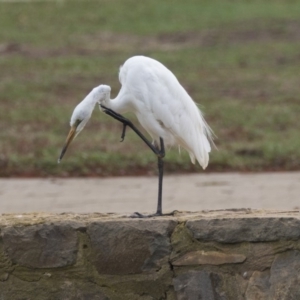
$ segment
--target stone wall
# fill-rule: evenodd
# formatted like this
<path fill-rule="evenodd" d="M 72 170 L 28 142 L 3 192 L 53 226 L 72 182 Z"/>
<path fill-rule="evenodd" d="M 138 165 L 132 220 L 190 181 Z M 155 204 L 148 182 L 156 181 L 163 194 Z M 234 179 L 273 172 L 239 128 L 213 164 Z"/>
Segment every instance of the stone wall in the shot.
<path fill-rule="evenodd" d="M 2 215 L 0 219 L 1 238 L 0 243 L 0 300 L 78 299 L 89 300 L 118 299 L 122 300 L 147 299 L 198 299 L 209 300 L 238 299 L 257 300 L 274 299 L 283 300 L 300 299 L 300 216 L 298 211 L 288 212 L 275 212 L 243 210 L 229 211 L 210 211 L 194 213 L 178 213 L 173 217 L 164 217 L 148 219 L 131 219 L 124 216 L 109 214 L 54 214 Z"/>

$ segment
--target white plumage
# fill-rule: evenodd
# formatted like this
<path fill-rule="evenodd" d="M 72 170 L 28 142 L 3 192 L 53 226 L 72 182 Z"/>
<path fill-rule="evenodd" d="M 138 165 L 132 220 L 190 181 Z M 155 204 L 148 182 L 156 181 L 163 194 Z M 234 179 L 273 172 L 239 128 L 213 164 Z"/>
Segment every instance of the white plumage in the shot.
<path fill-rule="evenodd" d="M 122 87 L 117 97 L 111 100 L 107 97 L 103 100 L 99 100 L 102 104 L 118 113 L 133 112 L 144 129 L 149 133 L 153 140 L 159 144 L 159 137 L 163 138 L 166 146 L 179 145 L 187 150 L 193 163 L 195 163 L 195 157 L 204 169 L 207 167 L 209 159 L 209 152 L 211 151 L 210 142 L 212 135 L 211 130 L 205 121 L 201 112 L 188 94 L 178 81 L 174 74 L 158 61 L 144 56 L 136 56 L 127 60 L 120 69 L 119 78 Z"/>

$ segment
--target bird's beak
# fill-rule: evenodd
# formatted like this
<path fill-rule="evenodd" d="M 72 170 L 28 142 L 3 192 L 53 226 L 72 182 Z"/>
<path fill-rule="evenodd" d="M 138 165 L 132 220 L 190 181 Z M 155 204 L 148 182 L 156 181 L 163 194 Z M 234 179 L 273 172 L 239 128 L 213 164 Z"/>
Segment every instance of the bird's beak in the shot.
<path fill-rule="evenodd" d="M 76 130 L 77 126 L 73 125 L 72 127 L 71 125 L 71 128 L 66 140 L 64 147 L 63 147 L 60 155 L 58 161 L 59 164 L 64 155 L 68 147 L 76 135 Z"/>

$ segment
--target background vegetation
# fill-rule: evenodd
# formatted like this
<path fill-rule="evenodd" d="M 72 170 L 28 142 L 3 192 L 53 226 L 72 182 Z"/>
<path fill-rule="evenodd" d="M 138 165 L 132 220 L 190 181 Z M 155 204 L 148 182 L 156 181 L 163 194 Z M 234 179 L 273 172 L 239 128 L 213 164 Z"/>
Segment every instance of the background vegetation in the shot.
<path fill-rule="evenodd" d="M 130 56 L 142 54 L 159 60 L 172 70 L 196 102 L 200 104 L 210 125 L 218 137 L 216 141 L 218 149 L 212 153 L 208 171 L 300 170 L 300 1 L 284 0 L 222 0 L 165 0 L 138 1 L 134 0 L 66 1 L 0 2 L 0 176 L 53 176 L 151 174 L 155 168 L 156 158 L 130 130 L 124 142 L 119 144 L 121 125 L 103 114 L 96 109 L 87 127 L 71 146 L 62 163 L 57 166 L 57 158 L 69 129 L 69 120 L 74 107 L 93 87 L 102 83 L 112 85 L 112 96 L 116 96 L 120 86 L 118 79 L 118 67 Z M 199 171 L 201 167 L 190 164 L 187 153 L 178 154 L 177 148 L 168 152 L 166 159 L 167 173 Z"/>

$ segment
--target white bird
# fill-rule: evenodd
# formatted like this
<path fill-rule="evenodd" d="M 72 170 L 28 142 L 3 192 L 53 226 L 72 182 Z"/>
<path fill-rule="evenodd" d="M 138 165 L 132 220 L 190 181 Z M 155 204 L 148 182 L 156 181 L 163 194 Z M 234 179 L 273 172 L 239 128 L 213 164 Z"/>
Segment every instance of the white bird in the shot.
<path fill-rule="evenodd" d="M 208 166 L 213 133 L 205 121 L 201 112 L 195 103 L 178 81 L 174 74 L 161 63 L 153 59 L 142 56 L 135 56 L 128 59 L 120 69 L 119 75 L 119 79 L 122 86 L 116 99 L 110 99 L 111 88 L 106 85 L 100 85 L 92 90 L 75 108 L 71 118 L 70 124 L 71 128 L 65 144 L 63 148 L 58 163 L 61 160 L 69 145 L 73 139 L 84 127 L 90 118 L 95 105 L 99 104 L 100 109 L 112 117 L 123 123 L 123 130 L 121 138 L 124 139 L 125 135 L 126 126 L 131 127 L 144 141 L 158 157 L 159 181 L 159 186 L 157 212 L 149 216 L 162 215 L 162 190 L 163 168 L 163 158 L 165 154 L 165 146 L 170 146 L 177 145 L 186 149 L 189 154 L 192 163 L 195 163 L 195 158 L 204 169 Z M 127 119 L 120 115 L 127 112 L 133 112 L 142 126 L 152 138 L 152 143 Z M 135 213 L 135 217 L 144 217 L 140 213 Z"/>

